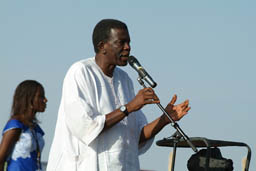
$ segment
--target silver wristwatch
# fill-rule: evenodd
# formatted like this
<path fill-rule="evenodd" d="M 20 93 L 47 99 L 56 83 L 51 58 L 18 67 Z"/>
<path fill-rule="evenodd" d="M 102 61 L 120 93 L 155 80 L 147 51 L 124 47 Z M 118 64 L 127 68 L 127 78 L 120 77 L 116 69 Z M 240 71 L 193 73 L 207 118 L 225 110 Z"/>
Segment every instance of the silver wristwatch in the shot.
<path fill-rule="evenodd" d="M 123 112 L 127 117 L 129 115 L 129 111 L 128 113 L 127 109 L 125 105 L 123 105 L 120 107 L 120 111 Z"/>

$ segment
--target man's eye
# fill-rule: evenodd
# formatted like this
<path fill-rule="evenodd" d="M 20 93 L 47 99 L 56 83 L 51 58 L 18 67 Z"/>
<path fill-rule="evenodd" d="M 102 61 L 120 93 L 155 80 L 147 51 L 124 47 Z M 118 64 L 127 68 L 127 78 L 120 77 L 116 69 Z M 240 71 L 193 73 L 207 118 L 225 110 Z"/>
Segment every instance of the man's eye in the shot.
<path fill-rule="evenodd" d="M 123 45 L 125 41 L 119 41 L 118 43 L 121 45 Z"/>

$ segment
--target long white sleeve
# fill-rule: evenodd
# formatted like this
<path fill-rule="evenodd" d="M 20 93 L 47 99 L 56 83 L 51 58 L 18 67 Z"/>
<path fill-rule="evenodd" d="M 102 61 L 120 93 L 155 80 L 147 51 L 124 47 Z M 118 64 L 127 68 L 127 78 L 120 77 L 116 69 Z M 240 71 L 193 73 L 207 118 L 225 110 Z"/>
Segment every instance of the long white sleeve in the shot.
<path fill-rule="evenodd" d="M 73 67 L 69 72 L 64 81 L 63 92 L 64 105 L 65 117 L 66 124 L 73 135 L 79 139 L 87 145 L 88 145 L 99 135 L 102 130 L 104 126 L 105 120 L 105 115 L 101 114 L 89 104 L 95 100 L 89 98 L 93 98 L 89 94 L 93 91 L 89 86 L 90 76 L 86 72 L 82 66 L 78 65 Z"/>

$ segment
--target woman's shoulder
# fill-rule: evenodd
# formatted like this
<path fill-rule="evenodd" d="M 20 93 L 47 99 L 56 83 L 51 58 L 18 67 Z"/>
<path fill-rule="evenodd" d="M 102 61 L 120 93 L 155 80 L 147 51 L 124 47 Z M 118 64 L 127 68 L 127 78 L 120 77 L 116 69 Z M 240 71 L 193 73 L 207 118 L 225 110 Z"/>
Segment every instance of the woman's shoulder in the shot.
<path fill-rule="evenodd" d="M 27 126 L 26 126 L 20 121 L 16 119 L 10 119 L 5 126 L 3 130 L 3 134 L 4 133 L 9 130 L 14 129 L 20 129 L 24 130 L 27 129 Z"/>

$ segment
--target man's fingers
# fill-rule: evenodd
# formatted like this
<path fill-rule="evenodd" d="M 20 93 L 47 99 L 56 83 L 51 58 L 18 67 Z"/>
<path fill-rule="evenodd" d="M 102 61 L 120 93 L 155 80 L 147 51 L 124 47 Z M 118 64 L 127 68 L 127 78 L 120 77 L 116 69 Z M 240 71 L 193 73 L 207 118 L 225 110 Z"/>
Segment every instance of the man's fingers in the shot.
<path fill-rule="evenodd" d="M 183 107 L 187 107 L 189 104 L 189 100 L 185 100 L 181 105 Z"/>
<path fill-rule="evenodd" d="M 151 104 L 160 103 L 160 100 L 156 99 L 158 100 L 152 99 L 148 99 L 143 102 L 146 104 Z"/>
<path fill-rule="evenodd" d="M 192 108 L 190 107 L 189 107 L 184 110 L 187 112 Z"/>
<path fill-rule="evenodd" d="M 145 91 L 143 92 L 154 92 L 152 88 L 149 87 L 147 88 L 142 89 Z"/>
<path fill-rule="evenodd" d="M 170 103 L 170 104 L 174 105 L 177 99 L 177 95 L 175 94 L 172 98 L 172 99 Z"/>

